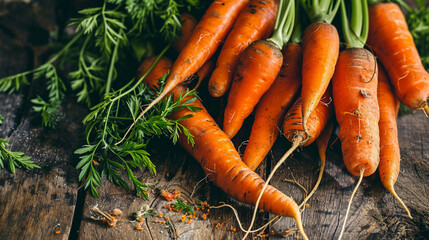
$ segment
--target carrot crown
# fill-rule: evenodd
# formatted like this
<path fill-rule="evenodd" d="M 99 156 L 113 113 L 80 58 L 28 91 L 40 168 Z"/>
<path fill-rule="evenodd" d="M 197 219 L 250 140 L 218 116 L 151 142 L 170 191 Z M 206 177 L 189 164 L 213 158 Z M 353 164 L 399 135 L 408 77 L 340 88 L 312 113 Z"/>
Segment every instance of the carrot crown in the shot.
<path fill-rule="evenodd" d="M 282 49 L 284 45 L 288 42 L 292 34 L 295 22 L 295 0 L 280 0 L 278 11 L 273 34 L 267 41 L 274 43 L 279 49 Z"/>
<path fill-rule="evenodd" d="M 338 10 L 340 4 L 340 0 L 336 0 L 336 2 L 334 5 L 334 0 L 301 0 L 302 5 L 305 10 L 311 21 L 312 22 L 325 22 L 330 24 L 333 20 Z"/>
<path fill-rule="evenodd" d="M 343 0 L 341 0 L 341 17 L 343 34 L 347 48 L 364 48 L 368 35 L 369 22 L 368 5 L 366 0 L 351 0 L 351 18 L 349 23 L 349 21 L 345 4 Z"/>

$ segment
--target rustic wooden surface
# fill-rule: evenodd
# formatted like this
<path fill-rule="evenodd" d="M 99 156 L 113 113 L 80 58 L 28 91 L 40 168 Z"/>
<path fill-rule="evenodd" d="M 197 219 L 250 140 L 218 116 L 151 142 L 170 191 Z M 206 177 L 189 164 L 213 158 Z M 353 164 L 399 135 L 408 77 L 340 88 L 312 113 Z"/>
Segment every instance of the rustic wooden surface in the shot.
<path fill-rule="evenodd" d="M 175 146 L 162 139 L 150 146 L 157 170 L 156 177 L 143 170 L 136 170 L 136 176 L 155 187 L 149 190 L 149 201 L 141 199 L 129 192 L 104 180 L 103 186 L 99 188 L 100 198 L 94 198 L 88 193 L 79 188 L 75 166 L 78 159 L 72 152 L 83 143 L 81 120 L 87 110 L 74 102 L 72 98 L 66 100 L 62 107 L 63 121 L 56 131 L 42 128 L 39 116 L 32 111 L 29 99 L 36 97 L 39 87 L 36 82 L 17 93 L 0 95 L 0 114 L 6 118 L 0 128 L 0 138 L 10 139 L 10 150 L 23 151 L 43 168 L 32 171 L 24 171 L 19 168 L 14 176 L 4 169 L 0 170 L 0 239 L 203 239 L 240 239 L 243 235 L 231 210 L 226 208 L 210 210 L 206 221 L 200 215 L 189 224 L 180 221 L 181 214 L 168 211 L 164 206 L 169 203 L 160 197 L 160 190 L 181 190 L 183 199 L 192 202 L 207 201 L 212 205 L 227 202 L 237 209 L 244 227 L 248 227 L 253 209 L 230 198 L 208 181 L 198 164 L 179 146 Z M 365 178 L 355 197 L 343 239 L 429 239 L 429 119 L 420 111 L 399 118 L 399 136 L 402 158 L 400 175 L 396 184 L 396 190 L 410 209 L 414 219 L 409 219 L 399 203 L 383 187 L 377 174 Z M 41 8 L 50 1 L 13 1 L 0 7 L 0 77 L 23 71 L 34 66 L 34 50 L 49 39 L 42 34 L 56 27 L 46 23 L 55 21 L 56 16 L 52 7 Z M 332 135 L 324 177 L 318 190 L 308 203 L 309 207 L 303 213 L 304 227 L 310 239 L 334 239 L 338 237 L 349 197 L 358 179 L 348 173 L 341 159 L 340 144 Z M 308 190 L 315 184 L 319 161 L 316 149 L 313 145 L 296 152 L 280 169 L 271 183 L 300 203 L 305 193 L 296 185 L 285 180 L 294 178 Z M 268 239 L 296 239 L 295 223 L 292 219 L 284 218 L 268 228 L 267 232 L 274 232 Z M 124 211 L 116 227 L 111 228 L 91 219 L 91 208 L 96 206 L 105 212 L 117 208 Z M 263 165 L 256 170 L 265 178 L 277 161 L 291 145 L 282 137 L 277 141 L 273 150 Z M 162 213 L 171 220 L 163 224 L 154 221 L 164 219 L 157 216 L 148 217 L 143 223 L 143 231 L 135 230 L 137 222 L 131 220 L 131 214 L 148 205 L 157 213 Z M 37 22 L 30 24 L 22 19 L 13 25 L 13 18 L 7 18 L 17 10 L 36 15 Z M 250 118 L 233 142 L 238 146 L 248 137 L 251 126 Z M 211 104 L 208 110 L 216 114 L 224 104 L 225 99 L 216 100 L 206 97 L 204 103 Z M 259 212 L 255 227 L 261 226 L 274 216 Z M 36 41 L 31 30 L 36 24 L 43 36 Z M 231 231 L 231 227 L 237 228 L 237 232 Z M 258 237 L 255 233 L 252 238 Z"/>

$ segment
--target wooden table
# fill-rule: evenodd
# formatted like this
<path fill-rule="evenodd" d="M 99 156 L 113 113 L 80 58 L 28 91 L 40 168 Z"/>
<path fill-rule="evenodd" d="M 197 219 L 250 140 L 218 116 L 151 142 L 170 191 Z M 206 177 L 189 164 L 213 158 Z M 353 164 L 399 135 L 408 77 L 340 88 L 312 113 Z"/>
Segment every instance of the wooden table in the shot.
<path fill-rule="evenodd" d="M 42 128 L 40 117 L 32 110 L 30 100 L 36 96 L 40 86 L 35 82 L 18 93 L 0 95 L 0 113 L 6 118 L 0 128 L 0 137 L 10 140 L 10 150 L 24 152 L 43 168 L 32 171 L 24 171 L 19 168 L 14 176 L 4 169 L 0 170 L 0 239 L 204 239 L 240 239 L 243 235 L 230 208 L 212 209 L 204 221 L 200 216 L 188 224 L 181 221 L 182 214 L 168 211 L 164 206 L 168 204 L 160 195 L 160 190 L 181 190 L 183 200 L 194 202 L 205 201 L 214 206 L 222 202 L 230 203 L 236 209 L 245 227 L 249 225 L 253 208 L 233 200 L 207 180 L 200 166 L 179 146 L 175 146 L 164 140 L 157 141 L 151 147 L 157 171 L 156 177 L 143 169 L 135 171 L 137 177 L 154 186 L 149 192 L 149 201 L 137 198 L 134 194 L 104 180 L 99 190 L 100 198 L 95 198 L 79 187 L 78 172 L 75 168 L 79 158 L 72 152 L 83 144 L 81 121 L 87 111 L 84 106 L 75 103 L 72 98 L 67 98 L 62 107 L 63 120 L 56 130 Z M 396 184 L 396 190 L 410 209 L 414 219 L 409 219 L 400 205 L 382 185 L 377 173 L 364 179 L 355 196 L 345 233 L 344 239 L 429 239 L 429 119 L 420 111 L 399 117 L 399 138 L 402 158 L 400 175 Z M 327 158 L 327 165 L 320 187 L 308 203 L 309 207 L 303 213 L 303 225 L 310 239 L 333 239 L 338 237 L 347 206 L 347 202 L 358 179 L 347 172 L 341 158 L 340 143 L 332 136 Z M 24 44 L 31 34 L 29 21 L 17 22 L 15 28 L 8 25 L 14 18 L 0 18 L 0 77 L 30 69 L 35 64 L 33 57 L 38 48 L 31 48 Z M 293 154 L 280 169 L 271 183 L 300 203 L 305 193 L 295 184 L 285 180 L 293 178 L 307 189 L 311 189 L 316 180 L 319 160 L 315 146 L 311 145 Z M 289 233 L 284 239 L 298 239 L 293 219 L 283 218 L 276 224 L 269 227 L 267 239 L 279 239 Z M 273 150 L 257 171 L 265 179 L 275 163 L 291 145 L 282 137 L 277 141 Z M 92 219 L 91 208 L 96 206 L 106 212 L 117 208 L 123 211 L 116 227 L 109 227 Z M 154 220 L 164 221 L 160 216 L 149 216 L 142 224 L 143 231 L 136 230 L 137 222 L 131 220 L 131 214 L 148 205 L 155 212 L 169 218 L 166 223 L 158 223 Z M 48 20 L 54 17 L 54 8 L 43 1 L 36 1 L 44 10 L 44 16 L 36 19 L 46 30 L 52 30 Z M 19 2 L 6 5 L 10 17 L 14 10 L 24 10 L 39 16 L 33 3 L 26 5 Z M 234 141 L 237 147 L 248 137 L 253 120 L 249 119 Z M 225 99 L 216 100 L 206 97 L 205 103 L 215 102 L 209 109 L 215 116 L 224 105 Z M 261 226 L 274 216 L 267 213 L 258 213 L 256 227 Z M 260 237 L 253 233 L 252 238 Z"/>

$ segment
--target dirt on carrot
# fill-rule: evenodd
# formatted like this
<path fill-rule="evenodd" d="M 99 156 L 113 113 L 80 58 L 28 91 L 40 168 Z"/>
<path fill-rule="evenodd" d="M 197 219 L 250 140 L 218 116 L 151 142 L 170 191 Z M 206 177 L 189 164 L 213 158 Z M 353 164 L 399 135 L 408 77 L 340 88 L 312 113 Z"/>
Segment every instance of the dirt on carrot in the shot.
<path fill-rule="evenodd" d="M 351 48 L 341 52 L 337 65 L 333 79 L 333 95 L 336 117 L 340 127 L 339 136 L 341 143 L 344 162 L 349 172 L 356 176 L 360 175 L 361 169 L 365 169 L 364 176 L 368 176 L 375 172 L 379 163 L 380 143 L 378 122 L 380 113 L 377 98 L 377 90 L 378 78 L 377 69 L 375 63 L 375 57 L 367 50 L 360 48 Z"/>

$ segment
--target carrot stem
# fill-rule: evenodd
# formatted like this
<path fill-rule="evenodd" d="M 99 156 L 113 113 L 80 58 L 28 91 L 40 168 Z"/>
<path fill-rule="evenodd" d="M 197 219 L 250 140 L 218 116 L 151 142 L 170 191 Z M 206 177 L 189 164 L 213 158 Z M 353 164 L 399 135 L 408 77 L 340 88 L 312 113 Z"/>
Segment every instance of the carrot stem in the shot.
<path fill-rule="evenodd" d="M 293 43 L 297 44 L 301 43 L 302 39 L 302 34 L 303 34 L 301 21 L 300 17 L 302 16 L 298 13 L 300 13 L 300 9 L 301 8 L 297 7 L 295 9 L 295 25 L 294 25 L 292 34 L 290 38 L 290 42 Z"/>
<path fill-rule="evenodd" d="M 355 0 L 351 1 L 352 5 L 351 6 L 351 11 L 352 9 L 351 15 L 350 24 L 347 15 L 346 7 L 344 1 L 345 0 L 341 0 L 341 17 L 343 33 L 347 48 L 364 48 L 368 35 L 369 21 L 368 6 L 366 0 Z"/>
<path fill-rule="evenodd" d="M 347 219 L 351 205 L 353 198 L 356 192 L 362 181 L 364 174 L 365 169 L 361 169 L 360 174 L 359 180 L 355 188 L 354 189 L 350 198 L 346 212 L 345 218 L 343 223 L 342 227 L 338 240 L 340 240 L 341 239 L 344 232 Z"/>
<path fill-rule="evenodd" d="M 322 22 L 331 23 L 333 20 L 338 10 L 340 4 L 340 0 L 337 0 L 335 4 L 333 0 L 301 0 L 301 3 L 310 19 L 312 23 L 318 22 Z"/>
<path fill-rule="evenodd" d="M 273 43 L 280 49 L 282 49 L 284 45 L 288 42 L 292 34 L 295 22 L 295 0 L 280 0 L 278 11 L 278 13 L 275 24 L 274 29 L 273 35 L 267 40 Z"/>

